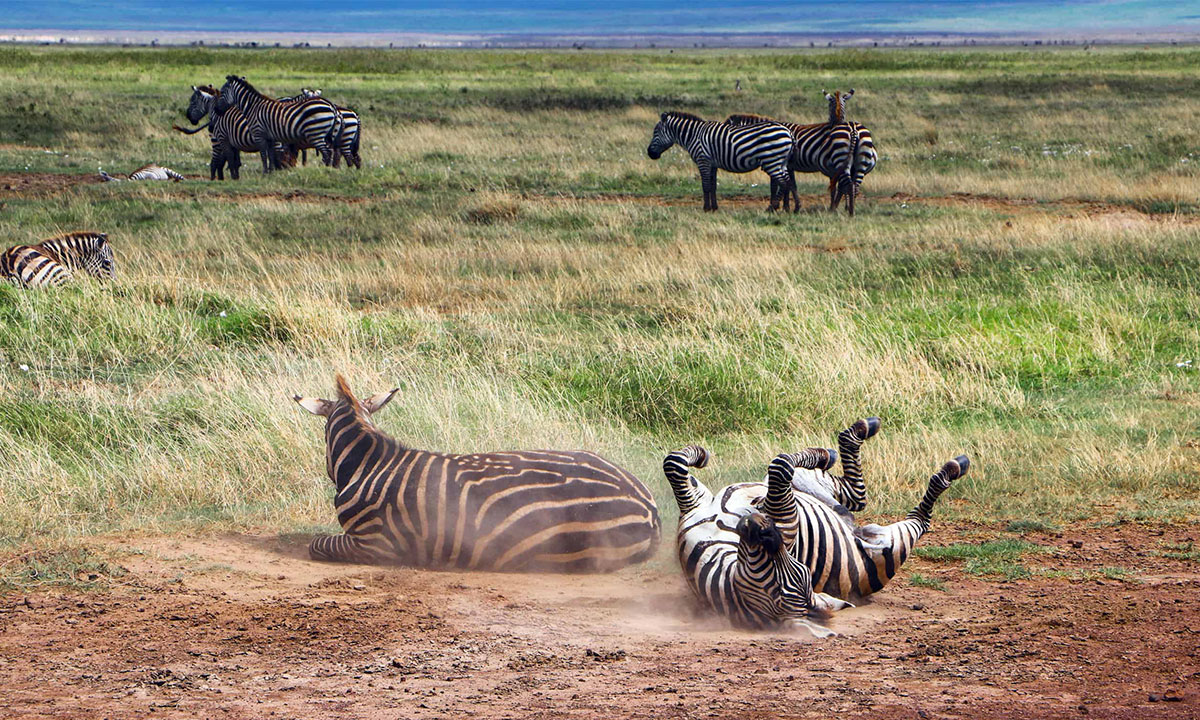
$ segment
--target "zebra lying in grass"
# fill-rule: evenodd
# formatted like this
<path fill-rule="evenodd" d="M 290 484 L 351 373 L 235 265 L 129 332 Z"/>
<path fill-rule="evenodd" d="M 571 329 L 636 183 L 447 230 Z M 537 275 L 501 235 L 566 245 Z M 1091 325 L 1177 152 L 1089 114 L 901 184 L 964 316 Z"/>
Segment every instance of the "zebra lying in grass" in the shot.
<path fill-rule="evenodd" d="M 784 210 L 788 208 L 789 195 L 794 201 L 796 213 L 800 207 L 794 172 L 821 173 L 829 178 L 830 210 L 835 210 L 844 196 L 849 214 L 854 215 L 854 201 L 860 191 L 863 178 L 875 167 L 877 156 L 870 131 L 860 123 L 845 121 L 845 103 L 855 93 L 852 89 L 847 92 L 823 93 L 829 104 L 829 117 L 826 122 L 804 125 L 779 121 L 764 116 L 751 114 L 733 114 L 724 121 L 733 126 L 750 125 L 765 122 L 778 122 L 790 130 L 794 139 L 792 151 L 789 157 L 787 186 L 783 193 Z"/>
<path fill-rule="evenodd" d="M 242 152 L 258 152 L 245 118 L 237 107 L 220 102 L 220 91 L 210 85 L 204 86 L 192 86 L 193 92 L 185 115 L 192 124 L 200 123 L 205 116 L 209 116 L 209 122 L 191 130 L 173 124 L 173 129 L 186 134 L 194 134 L 207 127 L 210 135 L 211 154 L 210 165 L 210 180 L 224 180 L 224 169 L 227 164 L 233 181 L 239 179 Z M 279 154 L 282 167 L 294 167 L 296 160 L 294 152 L 277 143 L 274 150 Z"/>
<path fill-rule="evenodd" d="M 22 245 L 11 247 L 0 256 L 0 274 L 15 284 L 25 287 L 54 287 L 66 283 L 77 270 L 102 280 L 109 280 L 115 276 L 113 252 L 105 233 L 85 232 L 74 232 L 44 241 L 35 245 Z"/>
<path fill-rule="evenodd" d="M 918 539 L 928 530 L 933 504 L 954 480 L 966 474 L 970 461 L 963 455 L 947 463 L 932 476 L 921 502 L 901 521 L 887 526 L 857 525 L 846 504 L 861 509 L 867 495 L 858 463 L 859 446 L 878 430 L 878 419 L 861 420 L 839 434 L 843 476 L 828 473 L 838 456 L 837 450 L 816 448 L 776 457 L 769 467 L 766 481 L 731 485 L 715 495 L 690 474 L 689 468 L 704 468 L 710 457 L 705 449 L 692 445 L 667 455 L 662 467 L 679 506 L 678 553 L 688 584 L 703 603 L 740 626 L 754 628 L 806 626 L 819 636 L 829 632 L 807 622 L 806 618 L 824 616 L 885 587 L 910 554 Z"/>
<path fill-rule="evenodd" d="M 765 121 L 736 126 L 724 123 L 708 121 L 691 114 L 679 112 L 662 113 L 646 152 L 651 159 L 656 160 L 676 142 L 688 152 L 699 170 L 704 198 L 704 211 L 717 211 L 716 181 L 718 169 L 739 173 L 761 169 L 771 177 L 772 192 L 769 211 L 777 210 L 780 196 L 787 186 L 787 165 L 793 142 L 792 135 L 786 127 L 773 121 Z"/>
<path fill-rule="evenodd" d="M 310 545 L 310 555 L 317 560 L 405 564 L 417 566 L 506 571 L 606 572 L 647 559 L 656 548 L 661 531 L 657 509 L 650 491 L 630 473 L 592 453 L 568 451 L 518 451 L 460 455 L 429 452 L 406 447 L 376 428 L 373 417 L 396 395 L 397 389 L 359 401 L 339 374 L 336 400 L 294 397 L 309 412 L 326 418 L 327 472 L 336 487 L 336 509 L 344 535 L 317 537 Z"/>
<path fill-rule="evenodd" d="M 184 180 L 184 176 L 170 169 L 153 164 L 149 164 L 138 169 L 129 174 L 127 178 L 114 177 L 102 170 L 98 173 L 105 182 L 118 182 L 127 180 L 134 181 L 152 180 L 159 181 L 170 180 L 176 182 Z"/>

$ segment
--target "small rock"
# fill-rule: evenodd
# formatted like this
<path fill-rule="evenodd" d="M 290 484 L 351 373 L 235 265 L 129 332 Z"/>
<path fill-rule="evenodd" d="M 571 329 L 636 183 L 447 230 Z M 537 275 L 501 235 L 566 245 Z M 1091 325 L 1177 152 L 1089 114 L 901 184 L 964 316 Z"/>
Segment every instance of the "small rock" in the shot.
<path fill-rule="evenodd" d="M 917 611 L 923 610 L 925 606 L 924 605 L 919 603 L 915 603 L 910 606 L 912 610 Z"/>
<path fill-rule="evenodd" d="M 1159 702 L 1162 698 L 1161 694 L 1151 693 L 1148 697 L 1149 702 Z"/>
<path fill-rule="evenodd" d="M 1083 542 L 1080 540 L 1069 540 L 1068 543 L 1072 548 L 1079 549 L 1083 548 Z"/>

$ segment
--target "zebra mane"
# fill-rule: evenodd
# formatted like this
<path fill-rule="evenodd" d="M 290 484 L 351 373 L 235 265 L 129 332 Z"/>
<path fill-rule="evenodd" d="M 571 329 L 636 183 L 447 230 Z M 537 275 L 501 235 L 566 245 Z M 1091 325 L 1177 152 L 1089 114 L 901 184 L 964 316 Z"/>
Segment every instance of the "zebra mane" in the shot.
<path fill-rule="evenodd" d="M 726 118 L 725 124 L 736 125 L 743 125 L 770 122 L 780 122 L 772 118 L 761 115 L 746 113 L 741 114 L 733 114 Z"/>
<path fill-rule="evenodd" d="M 211 85 L 204 85 L 200 86 L 196 86 L 197 91 L 207 94 L 215 96 L 220 96 L 220 90 Z"/>
<path fill-rule="evenodd" d="M 259 91 L 244 78 L 233 75 L 228 75 L 226 78 L 227 82 L 242 87 L 245 91 L 263 99 L 271 100 L 272 99 Z"/>
<path fill-rule="evenodd" d="M 701 122 L 708 122 L 695 114 L 678 111 L 669 111 L 662 114 L 662 119 L 672 118 L 696 121 Z"/>

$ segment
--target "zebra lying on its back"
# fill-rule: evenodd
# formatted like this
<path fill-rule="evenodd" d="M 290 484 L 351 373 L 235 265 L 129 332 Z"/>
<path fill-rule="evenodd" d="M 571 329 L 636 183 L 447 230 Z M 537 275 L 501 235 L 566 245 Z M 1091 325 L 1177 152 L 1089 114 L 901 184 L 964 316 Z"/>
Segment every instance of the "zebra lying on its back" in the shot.
<path fill-rule="evenodd" d="M 772 193 L 769 210 L 776 210 L 782 190 L 786 189 L 787 165 L 793 141 L 790 131 L 784 126 L 771 120 L 736 126 L 724 123 L 706 121 L 694 115 L 679 112 L 662 113 L 646 152 L 651 159 L 656 160 L 676 142 L 687 151 L 697 166 L 701 179 L 705 211 L 717 211 L 716 181 L 718 169 L 739 173 L 761 169 L 771 177 Z"/>
<path fill-rule="evenodd" d="M 327 472 L 336 487 L 336 509 L 344 535 L 317 537 L 310 545 L 310 555 L 319 560 L 410 564 L 415 566 L 507 571 L 604 572 L 639 562 L 652 555 L 660 535 L 659 516 L 650 491 L 630 473 L 590 452 L 524 451 L 456 455 L 409 449 L 376 428 L 372 417 L 394 397 L 398 389 L 359 401 L 339 374 L 336 400 L 294 397 L 307 411 L 326 418 Z"/>
<path fill-rule="evenodd" d="M 765 627 L 794 624 L 813 612 L 821 614 L 847 606 L 845 601 L 864 597 L 885 587 L 929 526 L 932 508 L 940 494 L 967 471 L 970 461 L 963 455 L 945 464 L 931 479 L 921 502 L 900 522 L 884 527 L 873 525 L 858 527 L 845 503 L 861 509 L 866 496 L 858 459 L 859 446 L 879 429 L 877 418 L 859 421 L 839 435 L 843 476 L 828 473 L 839 453 L 832 450 L 812 449 L 792 455 L 780 455 L 771 463 L 766 482 L 733 484 L 715 495 L 691 475 L 688 468 L 707 465 L 708 454 L 695 445 L 667 455 L 663 467 L 681 512 L 677 539 L 680 560 L 691 589 L 707 605 L 742 626 Z M 752 526 L 774 528 L 784 551 L 767 560 L 748 544 L 742 521 L 761 515 Z M 746 570 L 746 558 L 759 558 L 753 572 Z"/>
<path fill-rule="evenodd" d="M 170 169 L 153 164 L 149 164 L 138 169 L 129 174 L 127 178 L 114 177 L 103 171 L 98 172 L 104 181 L 120 182 L 127 179 L 131 181 L 153 180 L 162 181 L 170 180 L 176 182 L 184 180 L 184 176 Z"/>
<path fill-rule="evenodd" d="M 33 245 L 23 245 L 10 248 L 0 256 L 0 273 L 11 281 L 25 287 L 49 287 L 62 285 L 71 277 L 74 271 L 82 271 L 99 279 L 112 279 L 115 275 L 113 253 L 105 233 L 85 232 L 74 232 Z"/>

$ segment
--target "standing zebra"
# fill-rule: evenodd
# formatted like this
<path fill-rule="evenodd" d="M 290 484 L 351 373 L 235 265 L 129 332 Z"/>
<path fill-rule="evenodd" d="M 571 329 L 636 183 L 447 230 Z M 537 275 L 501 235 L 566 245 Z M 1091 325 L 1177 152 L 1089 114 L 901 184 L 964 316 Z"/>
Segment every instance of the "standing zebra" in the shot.
<path fill-rule="evenodd" d="M 21 245 L 9 248 L 0 258 L 0 273 L 14 283 L 26 287 L 49 287 L 60 286 L 68 281 L 75 271 L 82 271 L 98 279 L 107 280 L 115 277 L 113 252 L 105 233 L 87 232 L 73 232 L 33 245 Z"/>
<path fill-rule="evenodd" d="M 343 106 L 335 105 L 342 116 L 343 126 L 341 134 L 336 146 L 333 165 L 337 167 L 341 158 L 346 158 L 347 167 L 361 168 L 361 157 L 359 153 L 360 143 L 361 120 L 355 111 Z M 322 97 L 322 90 L 302 88 L 299 95 L 288 98 L 280 98 L 281 101 L 295 101 L 318 98 Z M 306 164 L 306 148 L 300 147 L 303 163 Z M 298 148 L 293 147 L 293 151 Z"/>
<path fill-rule="evenodd" d="M 336 509 L 344 535 L 315 537 L 309 548 L 314 560 L 397 563 L 419 566 L 505 571 L 605 572 L 644 560 L 653 553 L 661 533 L 658 512 L 649 490 L 630 473 L 588 451 L 521 451 L 458 455 L 410 449 L 377 429 L 372 417 L 395 396 L 397 389 L 359 401 L 341 375 L 337 376 L 337 400 L 294 397 L 307 411 L 326 418 L 327 472 L 336 487 Z"/>
<path fill-rule="evenodd" d="M 769 210 L 774 211 L 778 206 L 779 196 L 786 187 L 787 165 L 793 141 L 791 133 L 784 125 L 771 121 L 737 126 L 704 120 L 694 115 L 680 112 L 662 113 L 646 152 L 650 158 L 656 160 L 674 144 L 678 143 L 689 153 L 699 170 L 704 198 L 704 211 L 717 211 L 716 176 L 718 169 L 740 173 L 761 169 L 771 176 L 772 191 Z"/>
<path fill-rule="evenodd" d="M 134 181 L 141 181 L 145 180 L 162 181 L 170 180 L 176 182 L 184 180 L 184 176 L 170 169 L 153 164 L 148 164 L 130 173 L 127 178 L 114 177 L 102 170 L 98 173 L 105 182 L 118 182 L 127 180 Z"/>
<path fill-rule="evenodd" d="M 839 454 L 832 450 L 812 449 L 792 455 L 780 455 L 771 463 L 766 482 L 733 484 L 715 495 L 690 475 L 688 468 L 706 466 L 709 454 L 695 445 L 669 454 L 663 463 L 664 471 L 681 511 L 677 540 L 680 560 L 691 588 L 702 601 L 739 624 L 760 627 L 796 620 L 798 606 L 824 613 L 844 607 L 846 601 L 864 597 L 883 588 L 910 554 L 918 539 L 929 529 L 933 504 L 954 480 L 966 474 L 970 461 L 963 455 L 947 463 L 932 476 L 922 500 L 902 521 L 884 527 L 876 525 L 857 526 L 844 501 L 861 508 L 867 495 L 859 466 L 858 447 L 878 430 L 878 420 L 873 418 L 855 423 L 839 435 L 843 476 L 830 475 L 828 471 Z M 808 571 L 804 574 L 789 569 L 789 576 L 806 579 L 799 587 L 789 586 L 747 588 L 747 581 L 733 582 L 745 535 L 737 530 L 744 518 L 762 513 L 776 529 L 787 555 Z M 770 606 L 752 598 L 765 595 L 776 604 Z M 751 611 L 746 608 L 770 607 L 772 611 Z"/>
<path fill-rule="evenodd" d="M 332 164 L 333 152 L 340 140 L 342 125 L 341 115 L 334 105 L 320 98 L 291 103 L 280 102 L 259 92 L 243 78 L 229 75 L 221 90 L 221 100 L 239 108 L 245 117 L 253 140 L 261 155 L 265 174 L 282 167 L 275 143 L 305 145 L 318 149 L 326 166 Z"/>
<path fill-rule="evenodd" d="M 730 115 L 724 122 L 735 126 L 748 125 L 766 122 L 779 122 L 791 131 L 794 142 L 788 165 L 788 180 L 783 195 L 784 209 L 788 207 L 789 193 L 794 202 L 794 211 L 798 213 L 800 206 L 794 172 L 821 173 L 829 178 L 830 210 L 834 211 L 844 195 L 849 198 L 847 204 L 849 213 L 853 215 L 853 204 L 865 175 L 873 169 L 877 159 L 870 131 L 860 123 L 845 121 L 845 103 L 855 93 L 853 89 L 847 92 L 823 93 L 829 105 L 829 119 L 824 123 L 800 124 L 777 121 L 760 115 L 748 114 Z"/>
<path fill-rule="evenodd" d="M 227 163 L 233 180 L 239 180 L 240 152 L 259 152 L 242 112 L 237 107 L 221 101 L 220 91 L 210 85 L 204 86 L 192 86 L 193 92 L 185 115 L 192 124 L 198 123 L 207 115 L 210 122 L 191 130 L 174 125 L 173 129 L 186 134 L 194 134 L 207 127 L 209 131 L 211 148 L 210 180 L 224 180 L 224 169 Z M 280 154 L 281 164 L 288 167 L 295 166 L 294 152 L 276 143 L 276 152 Z"/>

